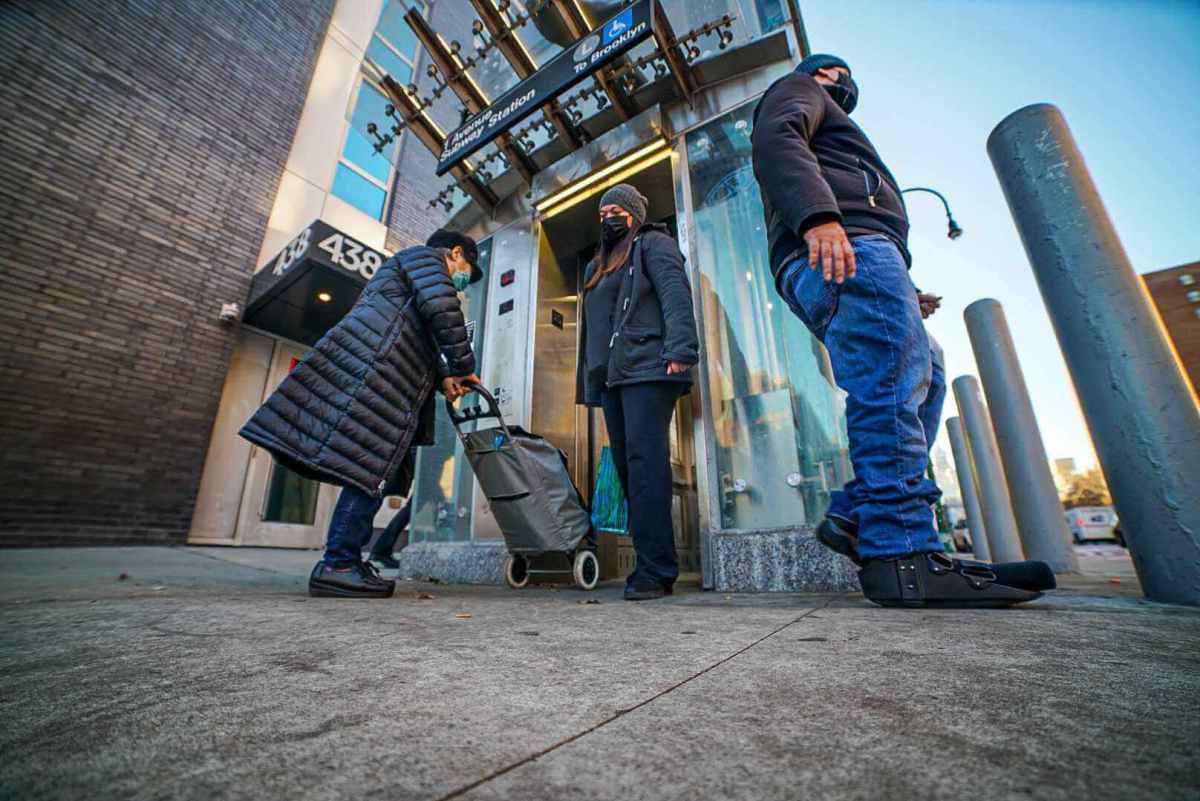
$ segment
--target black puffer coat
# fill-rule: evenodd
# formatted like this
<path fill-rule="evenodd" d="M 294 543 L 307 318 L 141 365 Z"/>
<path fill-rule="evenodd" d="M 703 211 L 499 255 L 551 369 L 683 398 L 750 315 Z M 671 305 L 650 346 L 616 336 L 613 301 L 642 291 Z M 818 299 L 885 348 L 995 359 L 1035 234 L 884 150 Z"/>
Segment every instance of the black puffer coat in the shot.
<path fill-rule="evenodd" d="M 472 375 L 476 365 L 458 298 L 441 256 L 428 247 L 416 247 L 402 251 L 386 261 L 364 289 L 354 308 L 311 349 L 240 431 L 241 436 L 269 451 L 278 461 L 306 477 L 343 486 L 353 486 L 379 498 L 397 477 L 410 447 L 432 442 L 432 393 L 441 377 Z M 407 490 L 393 485 L 392 493 Z"/>

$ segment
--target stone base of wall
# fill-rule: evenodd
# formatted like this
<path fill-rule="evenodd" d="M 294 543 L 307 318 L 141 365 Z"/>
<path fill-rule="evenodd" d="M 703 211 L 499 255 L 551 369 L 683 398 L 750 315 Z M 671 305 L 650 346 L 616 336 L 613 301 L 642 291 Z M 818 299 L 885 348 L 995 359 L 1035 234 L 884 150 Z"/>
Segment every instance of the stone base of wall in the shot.
<path fill-rule="evenodd" d="M 480 543 L 418 543 L 409 545 L 395 555 L 400 564 L 398 576 L 402 579 L 419 580 L 434 579 L 446 583 L 503 585 L 504 581 L 504 562 L 507 556 L 507 551 L 502 541 Z"/>
<path fill-rule="evenodd" d="M 810 529 L 793 529 L 739 534 L 721 534 L 712 538 L 712 547 L 714 590 L 725 592 L 853 592 L 860 590 L 856 567 L 847 559 L 832 552 L 819 543 Z"/>
<path fill-rule="evenodd" d="M 724 592 L 855 592 L 859 590 L 856 568 L 850 561 L 833 553 L 820 544 L 810 530 L 782 530 L 762 533 L 717 535 L 712 542 L 714 590 Z M 447 583 L 503 585 L 504 581 L 504 563 L 507 553 L 503 543 L 497 541 L 482 543 L 416 543 L 405 548 L 396 555 L 400 563 L 399 578 L 421 580 L 433 579 Z"/>

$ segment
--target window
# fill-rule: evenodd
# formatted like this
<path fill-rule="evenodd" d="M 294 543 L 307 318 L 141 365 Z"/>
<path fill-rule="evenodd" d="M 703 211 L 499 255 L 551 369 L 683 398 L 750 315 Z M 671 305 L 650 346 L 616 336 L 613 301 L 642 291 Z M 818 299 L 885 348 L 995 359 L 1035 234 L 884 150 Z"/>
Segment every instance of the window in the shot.
<path fill-rule="evenodd" d="M 399 136 L 382 150 L 377 150 L 378 141 L 366 131 L 368 124 L 374 123 L 383 129 L 388 118 L 386 111 L 389 101 L 383 91 L 364 76 L 360 78 L 352 104 L 351 121 L 333 183 L 332 193 L 377 220 L 383 220 L 394 174 L 394 165 L 399 149 Z M 408 3 L 390 0 L 385 7 L 367 49 L 366 58 L 402 85 L 412 83 L 418 49 L 418 42 L 403 18 L 409 7 L 416 7 L 424 15 L 427 9 L 425 3 Z"/>

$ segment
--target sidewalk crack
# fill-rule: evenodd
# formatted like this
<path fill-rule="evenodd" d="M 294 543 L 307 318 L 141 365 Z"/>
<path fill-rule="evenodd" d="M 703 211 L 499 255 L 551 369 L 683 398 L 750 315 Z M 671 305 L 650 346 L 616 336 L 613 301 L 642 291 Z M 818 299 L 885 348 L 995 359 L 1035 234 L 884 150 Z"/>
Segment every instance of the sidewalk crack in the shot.
<path fill-rule="evenodd" d="M 589 728 L 561 740 L 543 749 L 506 766 L 502 767 L 471 783 L 458 788 L 447 794 L 439 797 L 436 801 L 451 801 L 491 781 L 541 758 L 565 746 L 575 742 L 635 711 L 652 703 L 729 662 L 828 606 L 834 600 L 830 598 L 820 605 L 808 610 L 803 614 L 781 625 L 740 649 L 669 687 L 627 708 L 619 710 Z"/>

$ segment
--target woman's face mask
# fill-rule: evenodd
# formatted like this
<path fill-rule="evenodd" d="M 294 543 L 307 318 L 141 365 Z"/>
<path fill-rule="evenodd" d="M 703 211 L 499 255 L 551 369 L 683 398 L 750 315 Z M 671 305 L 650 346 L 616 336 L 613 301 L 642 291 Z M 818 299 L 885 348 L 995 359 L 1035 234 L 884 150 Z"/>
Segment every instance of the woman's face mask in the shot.
<path fill-rule="evenodd" d="M 465 292 L 470 283 L 471 274 L 469 270 L 457 271 L 453 274 L 452 279 L 456 292 Z"/>
<path fill-rule="evenodd" d="M 602 221 L 602 236 L 605 243 L 611 245 L 617 242 L 629 232 L 630 228 L 625 216 L 614 216 L 605 217 Z"/>

